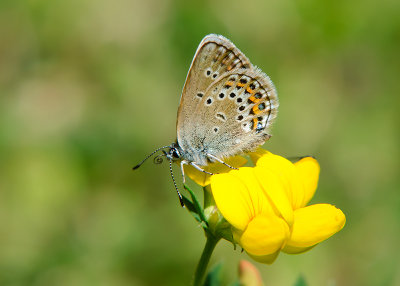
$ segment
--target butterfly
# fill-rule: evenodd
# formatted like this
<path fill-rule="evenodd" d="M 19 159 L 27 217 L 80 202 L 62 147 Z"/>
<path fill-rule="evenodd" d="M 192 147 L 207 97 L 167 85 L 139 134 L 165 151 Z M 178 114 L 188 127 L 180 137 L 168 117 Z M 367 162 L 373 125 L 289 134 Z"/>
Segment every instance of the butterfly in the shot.
<path fill-rule="evenodd" d="M 184 179 L 184 165 L 190 165 L 200 171 L 211 174 L 203 169 L 211 162 L 219 162 L 231 168 L 237 169 L 223 162 L 225 158 L 253 151 L 271 137 L 269 130 L 277 115 L 278 101 L 277 92 L 270 78 L 258 68 L 251 64 L 248 58 L 228 39 L 220 35 L 210 34 L 203 38 L 196 52 L 187 75 L 183 89 L 177 114 L 177 140 L 170 145 L 159 148 L 146 157 L 142 162 L 132 169 L 137 169 L 142 163 L 158 151 L 163 150 L 163 154 L 169 161 L 172 178 L 172 162 L 179 161 Z M 174 179 L 173 181 L 182 205 L 182 198 Z"/>

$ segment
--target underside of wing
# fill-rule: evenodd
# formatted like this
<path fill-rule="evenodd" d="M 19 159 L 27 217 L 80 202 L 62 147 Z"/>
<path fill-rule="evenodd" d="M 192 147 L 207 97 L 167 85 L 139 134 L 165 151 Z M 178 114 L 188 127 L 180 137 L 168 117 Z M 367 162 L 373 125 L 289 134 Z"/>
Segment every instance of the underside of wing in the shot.
<path fill-rule="evenodd" d="M 270 135 L 269 130 L 277 114 L 278 102 L 276 91 L 268 76 L 258 69 L 251 67 L 247 69 L 233 70 L 216 80 L 206 91 L 203 97 L 198 99 L 199 104 L 197 109 L 188 120 L 194 119 L 189 125 L 183 124 L 185 136 L 180 143 L 183 148 L 194 154 L 209 153 L 221 159 L 255 149 L 269 139 Z M 206 164 L 202 155 L 193 159 L 200 164 Z"/>
<path fill-rule="evenodd" d="M 220 77 L 231 71 L 238 69 L 245 69 L 250 67 L 250 62 L 240 50 L 236 48 L 234 44 L 223 36 L 212 34 L 205 37 L 201 42 L 196 52 L 188 73 L 185 84 L 183 89 L 177 117 L 177 130 L 178 142 L 182 137 L 182 133 L 184 133 L 190 120 L 193 120 L 192 115 L 198 109 L 198 105 L 205 94 L 207 89 Z"/>
<path fill-rule="evenodd" d="M 269 77 L 260 70 L 252 65 L 242 52 L 238 49 L 226 38 L 216 35 L 209 35 L 204 38 L 198 48 L 190 68 L 182 94 L 180 105 L 178 110 L 177 129 L 177 138 L 179 146 L 188 154 L 186 158 L 200 165 L 207 165 L 207 153 L 220 159 L 256 149 L 270 137 L 269 129 L 277 114 L 278 102 L 276 91 Z"/>

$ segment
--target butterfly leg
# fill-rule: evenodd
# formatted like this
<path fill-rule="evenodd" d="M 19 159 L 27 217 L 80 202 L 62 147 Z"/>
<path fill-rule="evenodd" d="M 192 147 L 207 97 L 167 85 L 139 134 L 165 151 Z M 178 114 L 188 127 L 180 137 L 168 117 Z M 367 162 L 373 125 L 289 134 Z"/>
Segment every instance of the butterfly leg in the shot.
<path fill-rule="evenodd" d="M 185 184 L 185 178 L 184 169 L 184 165 L 187 165 L 188 163 L 187 161 L 183 160 L 180 162 L 181 172 L 182 176 L 183 184 Z"/>
<path fill-rule="evenodd" d="M 194 162 L 190 162 L 190 166 L 191 165 L 198 170 L 204 173 L 211 175 L 213 175 L 213 173 L 208 172 L 203 169 L 195 163 Z"/>
<path fill-rule="evenodd" d="M 228 167 L 232 169 L 238 170 L 238 168 L 236 168 L 232 166 L 231 166 L 218 158 L 215 156 L 211 154 L 207 153 L 206 155 L 211 159 L 212 159 L 218 162 L 223 164 Z"/>

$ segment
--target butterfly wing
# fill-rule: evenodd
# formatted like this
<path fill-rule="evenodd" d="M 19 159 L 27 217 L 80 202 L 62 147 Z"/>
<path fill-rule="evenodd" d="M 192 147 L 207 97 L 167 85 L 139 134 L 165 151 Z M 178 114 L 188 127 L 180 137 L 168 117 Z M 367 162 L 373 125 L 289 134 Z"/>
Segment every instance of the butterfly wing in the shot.
<path fill-rule="evenodd" d="M 222 36 L 212 34 L 206 36 L 201 42 L 196 52 L 189 70 L 183 90 L 178 110 L 177 121 L 177 127 L 178 143 L 182 137 L 192 126 L 189 124 L 195 111 L 197 110 L 201 100 L 206 91 L 219 75 L 224 74 L 234 69 L 243 68 L 248 68 L 250 64 L 249 60 L 227 39 Z"/>
<path fill-rule="evenodd" d="M 254 149 L 265 142 L 270 136 L 267 132 L 277 114 L 278 101 L 275 89 L 269 78 L 258 69 L 252 66 L 247 58 L 227 39 L 221 36 L 209 35 L 204 38 L 197 51 L 188 74 L 181 98 L 181 103 L 178 110 L 177 129 L 178 143 L 182 149 L 191 155 L 190 159 L 200 165 L 207 165 L 207 152 L 221 159 Z"/>

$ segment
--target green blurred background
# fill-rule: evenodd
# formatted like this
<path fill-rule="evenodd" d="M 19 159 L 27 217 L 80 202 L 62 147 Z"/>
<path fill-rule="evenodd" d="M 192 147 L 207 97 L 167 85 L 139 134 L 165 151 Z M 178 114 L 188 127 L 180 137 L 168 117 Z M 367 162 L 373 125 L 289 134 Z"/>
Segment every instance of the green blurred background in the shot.
<path fill-rule="evenodd" d="M 0 0 L 0 285 L 189 285 L 205 241 L 202 230 L 185 210 L 180 207 L 170 177 L 167 164 L 155 165 L 150 161 L 134 173 L 130 168 L 157 147 L 169 144 L 175 140 L 175 123 L 180 94 L 192 57 L 202 37 L 209 33 L 219 33 L 229 38 L 275 82 L 280 98 L 280 107 L 272 138 L 264 147 L 283 156 L 316 155 L 322 167 L 319 188 L 312 202 L 325 202 L 337 205 L 347 215 L 347 224 L 341 232 L 307 253 L 294 256 L 282 254 L 272 266 L 257 264 L 267 285 L 292 285 L 301 273 L 310 285 L 400 285 L 399 246 L 400 239 L 399 146 L 400 2 L 395 0 L 371 1 L 316 1 L 191 1 L 177 0 L 158 1 L 98 0 L 40 0 L 24 1 Z M 238 260 L 249 258 L 224 240 L 218 246 L 212 262 L 224 262 L 224 281 L 233 281 L 237 275 Z"/>

